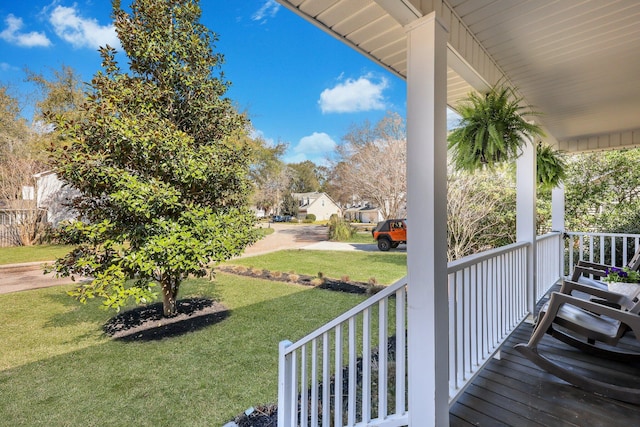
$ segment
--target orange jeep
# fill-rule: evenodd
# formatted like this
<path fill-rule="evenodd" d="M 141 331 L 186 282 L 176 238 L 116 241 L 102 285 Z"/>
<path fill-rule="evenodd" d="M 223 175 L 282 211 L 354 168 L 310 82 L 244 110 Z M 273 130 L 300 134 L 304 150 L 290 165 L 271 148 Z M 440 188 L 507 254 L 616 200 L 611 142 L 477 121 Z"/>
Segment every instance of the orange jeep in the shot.
<path fill-rule="evenodd" d="M 390 219 L 378 223 L 372 231 L 373 238 L 377 241 L 378 250 L 387 251 L 391 248 L 396 248 L 401 243 L 406 243 L 407 240 L 406 235 L 407 227 L 406 220 L 402 219 Z"/>

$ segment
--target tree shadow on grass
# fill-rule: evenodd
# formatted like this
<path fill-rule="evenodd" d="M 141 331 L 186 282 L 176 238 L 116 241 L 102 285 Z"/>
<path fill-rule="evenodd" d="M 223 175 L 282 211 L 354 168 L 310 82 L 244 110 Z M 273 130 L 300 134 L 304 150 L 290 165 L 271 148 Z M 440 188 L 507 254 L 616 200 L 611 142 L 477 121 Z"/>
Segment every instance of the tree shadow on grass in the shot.
<path fill-rule="evenodd" d="M 153 341 L 181 335 L 201 329 L 221 321 L 229 316 L 229 310 L 219 302 L 203 298 L 190 298 L 177 301 L 177 315 L 170 318 L 164 317 L 162 303 L 158 303 L 147 306 L 135 308 L 117 315 L 110 319 L 103 327 L 105 334 L 117 340 L 130 342 L 141 341 Z"/>

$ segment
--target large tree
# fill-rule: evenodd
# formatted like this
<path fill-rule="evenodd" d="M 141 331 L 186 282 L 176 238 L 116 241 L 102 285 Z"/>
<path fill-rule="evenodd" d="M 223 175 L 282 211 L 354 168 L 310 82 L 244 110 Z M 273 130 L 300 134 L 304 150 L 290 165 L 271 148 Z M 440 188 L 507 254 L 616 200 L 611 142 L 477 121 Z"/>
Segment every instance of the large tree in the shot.
<path fill-rule="evenodd" d="M 360 126 L 354 126 L 344 138 L 344 142 L 338 149 L 339 161 L 334 168 L 333 180 L 340 183 L 342 195 L 337 199 L 343 199 L 349 195 L 361 201 L 367 201 L 381 209 L 384 218 L 403 217 L 406 213 L 406 139 L 404 122 L 400 116 L 390 112 L 374 126 L 367 122 Z"/>
<path fill-rule="evenodd" d="M 281 159 L 287 147 L 285 143 L 279 143 L 272 146 L 268 145 L 265 141 L 260 138 L 256 138 L 252 140 L 255 145 L 254 152 L 254 160 L 250 170 L 250 175 L 253 187 L 252 201 L 257 208 L 264 210 L 266 214 L 270 214 L 274 209 L 278 207 L 283 196 L 286 192 L 289 186 L 290 178 L 289 170 Z"/>
<path fill-rule="evenodd" d="M 21 108 L 18 99 L 12 95 L 9 87 L 5 85 L 0 85 L 0 159 L 7 154 L 11 154 L 21 156 L 28 154 L 28 147 L 30 140 L 30 130 L 27 122 L 21 115 Z"/>
<path fill-rule="evenodd" d="M 119 309 L 131 296 L 140 303 L 156 298 L 155 285 L 160 286 L 166 316 L 175 315 L 179 286 L 189 275 L 204 276 L 212 264 L 237 255 L 255 239 L 253 215 L 246 206 L 250 187 L 247 179 L 250 162 L 250 148 L 246 141 L 247 119 L 233 108 L 231 101 L 224 97 L 228 84 L 218 72 L 223 56 L 213 51 L 216 35 L 199 23 L 201 11 L 197 0 L 134 0 L 129 13 L 115 0 L 113 4 L 116 30 L 129 61 L 127 73 L 119 68 L 113 47 L 100 48 L 104 70 L 96 73 L 90 84 L 81 120 L 76 120 L 66 115 L 58 115 L 57 127 L 65 146 L 53 152 L 59 176 L 83 194 L 73 202 L 80 214 L 78 220 L 64 229 L 64 237 L 79 244 L 70 254 L 56 262 L 55 269 L 62 274 L 78 274 L 94 277 L 90 283 L 82 285 L 72 294 L 82 301 L 95 296 L 103 297 L 105 307 Z"/>
<path fill-rule="evenodd" d="M 307 160 L 302 162 L 289 164 L 291 179 L 290 188 L 290 192 L 301 193 L 322 191 L 326 178 L 327 173 L 325 167 L 319 166 L 309 160 Z"/>
<path fill-rule="evenodd" d="M 640 149 L 630 149 L 574 155 L 568 158 L 568 171 L 565 183 L 566 193 L 566 216 L 568 228 L 577 231 L 586 231 L 640 233 L 640 169 L 638 165 L 640 161 Z"/>

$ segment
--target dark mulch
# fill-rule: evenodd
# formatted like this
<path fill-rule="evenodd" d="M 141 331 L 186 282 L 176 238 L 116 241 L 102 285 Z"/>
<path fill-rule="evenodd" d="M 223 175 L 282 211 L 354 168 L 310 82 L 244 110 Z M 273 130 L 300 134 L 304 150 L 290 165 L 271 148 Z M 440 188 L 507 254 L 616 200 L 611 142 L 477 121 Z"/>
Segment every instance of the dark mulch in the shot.
<path fill-rule="evenodd" d="M 139 307 L 119 314 L 109 320 L 103 327 L 104 333 L 116 339 L 126 341 L 151 341 L 179 335 L 198 330 L 223 320 L 230 314 L 227 308 L 218 302 L 209 299 L 199 298 L 182 299 L 177 302 L 178 315 L 168 318 L 163 316 L 162 303 Z"/>
<path fill-rule="evenodd" d="M 376 285 L 372 285 L 368 283 L 353 281 L 344 281 L 339 279 L 327 278 L 323 278 L 323 283 L 319 285 L 315 285 L 311 282 L 318 276 L 312 276 L 288 273 L 274 272 L 262 269 L 258 274 L 252 269 L 240 269 L 236 266 L 228 265 L 216 267 L 219 271 L 249 277 L 275 281 L 293 283 L 336 291 L 359 294 L 370 293 L 375 293 L 380 287 Z"/>
<path fill-rule="evenodd" d="M 252 409 L 254 410 L 248 413 L 250 414 L 244 413 L 238 416 L 233 420 L 238 427 L 277 427 L 277 405 L 270 405 L 260 406 Z"/>

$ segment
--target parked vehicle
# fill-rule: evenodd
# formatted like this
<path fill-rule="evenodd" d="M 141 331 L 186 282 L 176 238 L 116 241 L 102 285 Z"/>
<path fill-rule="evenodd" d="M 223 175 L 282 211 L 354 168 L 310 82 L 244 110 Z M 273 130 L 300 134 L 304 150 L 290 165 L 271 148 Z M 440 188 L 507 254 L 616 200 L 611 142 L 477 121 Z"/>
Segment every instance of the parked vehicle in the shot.
<path fill-rule="evenodd" d="M 407 238 L 407 224 L 405 219 L 389 219 L 385 221 L 379 222 L 372 231 L 372 236 L 377 242 L 378 249 L 382 251 L 387 251 L 391 248 L 397 248 L 400 243 L 406 244 Z"/>

